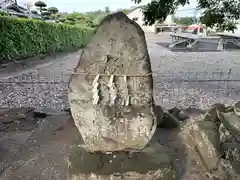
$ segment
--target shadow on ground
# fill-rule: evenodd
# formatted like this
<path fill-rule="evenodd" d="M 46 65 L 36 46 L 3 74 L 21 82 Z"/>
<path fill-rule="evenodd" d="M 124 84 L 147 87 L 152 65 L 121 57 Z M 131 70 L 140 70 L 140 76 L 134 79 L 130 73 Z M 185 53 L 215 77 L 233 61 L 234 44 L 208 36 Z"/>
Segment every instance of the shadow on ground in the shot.
<path fill-rule="evenodd" d="M 199 48 L 201 49 L 197 48 L 194 48 L 190 49 L 183 46 L 182 46 L 171 48 L 168 46 L 172 43 L 167 43 L 161 42 L 163 43 L 156 43 L 156 44 L 169 50 L 173 52 L 219 52 L 221 51 L 215 49 L 211 49 Z"/>
<path fill-rule="evenodd" d="M 180 136 L 180 130 L 179 123 L 173 122 L 165 122 L 161 120 L 159 120 L 159 118 L 162 118 L 161 110 L 161 106 L 156 105 L 155 108 L 155 113 L 157 117 L 159 121 L 157 122 L 161 121 L 161 124 L 159 124 L 159 127 L 165 127 L 163 128 L 157 128 L 156 133 L 155 131 L 155 136 L 160 144 L 165 148 L 172 161 L 173 167 L 173 168 L 176 172 L 176 180 L 178 180 L 182 179 L 186 171 L 187 159 L 186 147 Z"/>
<path fill-rule="evenodd" d="M 0 180 L 13 180 L 20 179 L 24 180 L 37 179 L 46 180 L 51 179 L 62 180 L 66 180 L 68 176 L 68 158 L 72 152 L 72 145 L 81 138 L 80 134 L 75 126 L 72 118 L 70 116 L 68 111 L 61 114 L 54 114 L 50 116 L 43 116 L 40 114 L 39 120 L 35 117 L 31 119 L 31 123 L 27 122 L 26 118 L 15 120 L 10 123 L 17 123 L 11 128 L 0 132 Z M 158 142 L 159 153 L 149 153 L 152 155 L 148 157 L 148 147 L 140 153 L 134 154 L 130 154 L 134 160 L 134 161 L 129 160 L 129 154 L 123 153 L 117 153 L 117 156 L 123 157 L 118 160 L 120 161 L 115 161 L 116 167 L 120 164 L 125 164 L 124 168 L 118 168 L 118 172 L 127 172 L 131 166 L 135 166 L 138 173 L 145 173 L 150 169 L 155 170 L 163 165 L 169 165 L 166 153 L 172 161 L 173 168 L 176 172 L 176 180 L 179 180 L 183 178 L 187 169 L 187 160 L 188 156 L 186 152 L 186 147 L 180 135 L 180 128 L 175 127 L 168 129 L 158 128 L 153 138 L 154 142 Z M 112 155 L 101 157 L 103 156 L 96 156 L 101 160 L 94 167 L 92 161 L 96 162 L 91 154 L 88 159 L 83 163 L 85 171 L 91 171 L 91 168 L 95 168 L 103 170 L 103 167 L 106 171 L 102 171 L 99 173 L 109 173 L 108 171 L 114 168 L 113 164 L 108 164 L 105 169 L 101 163 L 103 161 L 111 161 Z M 156 157 L 163 160 L 161 161 L 152 163 L 152 160 L 156 159 Z M 28 126 L 30 124 L 30 128 L 25 127 L 22 130 L 18 125 Z M 137 158 L 138 166 L 132 164 Z M 161 118 L 161 114 L 157 114 L 157 117 Z M 126 162 L 119 162 L 125 158 Z M 156 112 L 161 112 L 160 110 L 156 109 Z"/>

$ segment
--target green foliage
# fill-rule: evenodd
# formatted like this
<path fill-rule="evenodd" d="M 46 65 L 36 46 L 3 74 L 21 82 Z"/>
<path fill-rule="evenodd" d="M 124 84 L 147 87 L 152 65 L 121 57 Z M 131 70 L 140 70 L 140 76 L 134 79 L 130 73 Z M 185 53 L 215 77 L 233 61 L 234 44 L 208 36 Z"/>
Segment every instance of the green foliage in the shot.
<path fill-rule="evenodd" d="M 48 12 L 52 13 L 50 14 L 54 14 L 58 13 L 59 10 L 55 7 L 50 7 L 46 10 L 48 10 Z"/>
<path fill-rule="evenodd" d="M 58 20 L 59 17 L 60 19 L 61 15 L 60 13 L 54 13 L 56 14 L 52 14 L 49 16 L 53 19 Z"/>
<path fill-rule="evenodd" d="M 46 6 L 47 8 L 47 4 L 42 1 L 37 1 L 36 3 L 35 1 L 35 6 L 38 7 L 39 11 L 40 9 L 41 19 L 44 19 L 44 16 L 47 16 L 43 14 L 44 11 L 48 11 L 47 10 Z"/>
<path fill-rule="evenodd" d="M 145 6 L 142 7 L 142 11 L 144 15 L 145 26 L 146 25 L 153 25 L 157 20 L 160 21 L 164 21 L 168 15 L 173 14 L 175 14 L 174 13 L 179 5 L 185 6 L 183 5 L 189 4 L 189 0 L 155 0 L 157 1 L 152 1 Z M 135 3 L 139 3 L 143 0 L 131 0 L 134 1 Z"/>
<path fill-rule="evenodd" d="M 76 23 L 74 21 L 66 19 L 64 22 L 65 24 L 74 25 Z"/>
<path fill-rule="evenodd" d="M 63 15 L 58 18 L 60 22 L 62 22 L 68 24 L 87 27 L 92 27 L 92 28 L 96 27 L 96 23 L 92 20 L 93 19 L 85 14 L 74 12 L 75 13 L 65 14 Z"/>
<path fill-rule="evenodd" d="M 48 9 L 46 8 L 42 8 L 42 11 L 48 11 Z"/>
<path fill-rule="evenodd" d="M 68 25 L 52 23 L 47 23 L 43 21 L 39 20 L 22 19 L 18 18 L 6 17 L 0 17 L 1 36 L 0 47 L 0 61 L 24 58 L 38 55 L 44 53 L 62 51 L 75 48 L 79 48 L 83 46 L 87 43 L 93 32 L 93 29 L 87 28 L 82 28 Z"/>
<path fill-rule="evenodd" d="M 106 11 L 97 10 L 99 11 L 93 11 L 85 13 L 86 16 L 91 19 L 92 22 L 96 25 L 100 23 L 103 18 L 109 14 L 109 13 L 104 12 Z"/>
<path fill-rule="evenodd" d="M 200 18 L 200 21 L 208 27 L 215 27 L 219 30 L 229 30 L 234 31 L 236 28 L 237 23 L 239 23 L 240 17 L 240 1 L 238 0 L 197 0 L 199 9 L 203 10 L 203 12 Z M 152 1 L 145 6 L 144 5 L 143 10 L 145 25 L 152 25 L 158 20 L 162 21 L 165 20 L 168 15 L 173 14 L 174 14 L 179 6 L 184 6 L 187 4 L 189 4 L 189 0 L 154 0 L 156 1 Z M 138 4 L 143 0 L 131 0 Z"/>
<path fill-rule="evenodd" d="M 51 18 L 47 15 L 43 15 L 43 19 L 46 20 L 50 20 Z"/>
<path fill-rule="evenodd" d="M 61 22 L 67 21 L 66 20 L 66 19 L 62 17 L 61 17 L 57 19 Z"/>
<path fill-rule="evenodd" d="M 116 11 L 120 11 L 125 13 L 126 14 L 127 14 L 133 10 L 131 9 L 119 9 Z"/>
<path fill-rule="evenodd" d="M 50 12 L 46 11 L 43 11 L 42 14 L 43 16 L 47 16 L 50 15 Z"/>
<path fill-rule="evenodd" d="M 110 13 L 110 9 L 107 5 L 107 7 L 105 7 L 105 11 L 106 13 Z"/>
<path fill-rule="evenodd" d="M 32 10 L 31 13 L 33 14 L 37 14 L 39 13 L 35 10 Z"/>
<path fill-rule="evenodd" d="M 37 7 L 43 8 L 48 6 L 47 5 L 47 4 L 42 1 L 37 1 L 37 3 L 36 1 L 34 5 Z"/>
<path fill-rule="evenodd" d="M 0 16 L 9 16 L 8 13 L 1 11 L 0 12 Z"/>
<path fill-rule="evenodd" d="M 186 26 L 193 24 L 197 22 L 197 19 L 194 17 L 178 17 L 180 18 L 175 18 L 174 21 L 176 24 L 184 25 L 188 25 Z"/>

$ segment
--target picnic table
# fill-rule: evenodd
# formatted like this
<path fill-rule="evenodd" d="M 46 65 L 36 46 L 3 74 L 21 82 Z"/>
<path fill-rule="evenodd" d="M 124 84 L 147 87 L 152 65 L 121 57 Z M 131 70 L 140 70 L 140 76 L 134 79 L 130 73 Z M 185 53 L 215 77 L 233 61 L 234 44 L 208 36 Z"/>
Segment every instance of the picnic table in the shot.
<path fill-rule="evenodd" d="M 180 45 L 184 45 L 184 47 L 191 49 L 198 43 L 203 43 L 201 42 L 207 43 L 209 43 L 208 42 L 217 44 L 217 50 L 223 50 L 223 42 L 221 36 L 206 36 L 194 34 L 186 33 L 173 33 L 169 35 L 172 37 L 172 44 L 169 45 L 170 48 L 179 47 Z"/>
<path fill-rule="evenodd" d="M 220 36 L 223 42 L 223 45 L 228 44 L 226 43 L 230 42 L 234 44 L 238 47 L 240 47 L 240 33 L 235 34 L 233 33 L 227 32 L 224 32 L 220 33 L 215 33 L 216 36 Z"/>

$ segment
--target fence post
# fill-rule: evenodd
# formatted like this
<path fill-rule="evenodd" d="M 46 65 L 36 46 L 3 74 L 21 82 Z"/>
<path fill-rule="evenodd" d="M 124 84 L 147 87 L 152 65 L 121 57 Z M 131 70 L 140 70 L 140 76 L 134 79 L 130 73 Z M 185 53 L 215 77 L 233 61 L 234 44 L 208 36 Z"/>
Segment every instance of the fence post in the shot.
<path fill-rule="evenodd" d="M 229 81 L 231 76 L 232 70 L 230 67 L 228 74 L 227 85 L 227 89 L 229 86 Z"/>

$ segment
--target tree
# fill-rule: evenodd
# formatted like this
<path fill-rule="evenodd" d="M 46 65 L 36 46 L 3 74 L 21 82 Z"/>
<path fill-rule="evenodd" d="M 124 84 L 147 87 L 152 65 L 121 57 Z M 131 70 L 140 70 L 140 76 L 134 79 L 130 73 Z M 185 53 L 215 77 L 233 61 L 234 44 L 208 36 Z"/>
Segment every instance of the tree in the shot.
<path fill-rule="evenodd" d="M 45 9 L 46 6 L 47 8 L 47 4 L 42 1 L 37 1 L 36 3 L 35 1 L 35 6 L 39 8 L 41 15 L 42 20 L 43 18 L 43 12 Z"/>
<path fill-rule="evenodd" d="M 85 27 L 83 26 L 92 27 L 96 27 L 97 25 L 93 20 L 92 16 L 86 15 L 89 13 L 83 14 L 84 13 L 72 12 L 74 13 L 65 14 L 61 14 L 56 20 L 62 23 L 70 24 L 71 25 L 81 26 Z"/>
<path fill-rule="evenodd" d="M 110 13 L 110 10 L 108 6 L 106 8 L 105 6 L 105 11 L 106 13 Z"/>
<path fill-rule="evenodd" d="M 44 17 L 49 16 L 51 14 L 47 11 L 43 11 L 42 14 Z"/>
<path fill-rule="evenodd" d="M 59 20 L 59 21 L 63 23 L 64 21 L 65 23 L 66 19 L 61 17 L 57 19 Z"/>
<path fill-rule="evenodd" d="M 52 13 L 50 14 L 55 14 L 59 12 L 59 10 L 55 7 L 50 7 L 48 8 L 48 12 Z"/>
<path fill-rule="evenodd" d="M 39 13 L 35 10 L 32 10 L 31 13 L 33 14 L 37 14 Z"/>
<path fill-rule="evenodd" d="M 49 10 L 45 7 L 44 8 L 43 6 L 42 11 L 46 11 L 45 12 Z"/>
<path fill-rule="evenodd" d="M 174 22 L 177 24 L 183 25 L 187 25 L 187 26 L 195 23 L 197 20 L 195 17 L 181 17 L 177 18 L 174 18 Z"/>
<path fill-rule="evenodd" d="M 61 17 L 61 14 L 60 13 L 56 13 L 56 14 L 50 14 L 50 17 L 55 20 L 54 20 L 59 22 L 58 20 Z M 62 22 L 60 21 L 60 22 Z"/>
<path fill-rule="evenodd" d="M 235 31 L 233 30 L 237 28 L 236 24 L 237 25 L 240 19 L 240 1 L 238 0 L 197 0 L 198 4 L 197 8 L 202 10 L 203 11 L 200 18 L 200 21 L 208 27 L 214 27 L 218 30 L 222 30 Z M 189 0 L 154 0 L 144 6 L 142 10 L 145 18 L 144 17 L 145 23 L 146 25 L 150 25 L 154 24 L 156 20 L 159 20 L 164 21 L 168 15 L 174 14 L 179 6 L 184 6 L 187 4 L 189 4 Z M 143 0 L 131 0 L 138 4 Z"/>
<path fill-rule="evenodd" d="M 52 19 L 56 20 L 59 16 L 60 18 L 59 12 L 58 14 L 59 10 L 55 7 L 49 7 L 47 10 L 47 11 Z"/>
<path fill-rule="evenodd" d="M 126 14 L 127 14 L 133 10 L 131 9 L 119 9 L 116 11 L 120 11 L 125 13 Z"/>

